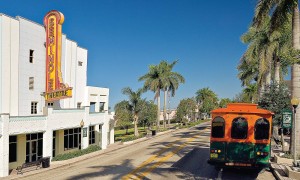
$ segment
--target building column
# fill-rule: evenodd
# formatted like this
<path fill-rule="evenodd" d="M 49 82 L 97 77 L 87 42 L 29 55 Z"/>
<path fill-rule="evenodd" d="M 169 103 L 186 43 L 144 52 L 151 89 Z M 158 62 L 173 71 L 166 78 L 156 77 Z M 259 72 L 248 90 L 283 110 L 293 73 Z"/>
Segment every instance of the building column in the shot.
<path fill-rule="evenodd" d="M 89 138 L 88 140 L 89 136 L 89 128 L 88 128 L 89 126 L 84 125 L 82 128 L 82 134 L 81 132 L 82 136 L 81 145 L 81 149 L 86 149 L 89 145 Z"/>
<path fill-rule="evenodd" d="M 1 114 L 0 121 L 1 125 L 2 124 L 1 128 L 0 143 L 0 177 L 4 177 L 9 175 L 9 114 Z"/>
<path fill-rule="evenodd" d="M 53 140 L 53 134 L 52 130 L 45 130 L 47 131 L 43 133 L 43 157 L 51 156 L 49 157 L 51 157 L 50 160 L 52 157 L 52 150 L 53 146 L 52 148 Z"/>
<path fill-rule="evenodd" d="M 114 142 L 114 121 L 112 121 L 114 120 L 110 121 L 109 129 L 110 135 L 110 144 L 113 144 Z"/>
<path fill-rule="evenodd" d="M 100 138 L 99 135 L 100 134 L 99 131 L 99 125 L 95 125 L 94 127 L 95 133 L 95 144 L 98 145 L 99 145 Z"/>
<path fill-rule="evenodd" d="M 102 125 L 102 149 L 106 149 L 107 147 L 108 141 L 107 143 L 108 137 L 107 136 L 108 134 L 109 124 L 110 123 L 106 122 Z"/>

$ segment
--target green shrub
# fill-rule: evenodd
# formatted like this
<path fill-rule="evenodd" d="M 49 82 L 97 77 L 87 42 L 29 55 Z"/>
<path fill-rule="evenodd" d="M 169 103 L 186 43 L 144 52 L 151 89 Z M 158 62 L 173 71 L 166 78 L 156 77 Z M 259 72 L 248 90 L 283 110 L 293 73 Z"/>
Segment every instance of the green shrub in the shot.
<path fill-rule="evenodd" d="M 91 145 L 87 148 L 82 150 L 78 150 L 71 152 L 63 154 L 60 154 L 52 158 L 52 161 L 60 161 L 70 159 L 81 156 L 85 154 L 88 154 L 102 149 L 97 145 Z"/>
<path fill-rule="evenodd" d="M 137 137 L 133 136 L 135 135 L 129 136 L 128 136 L 122 139 L 121 142 L 133 141 L 134 140 L 141 138 L 145 136 L 145 134 L 141 134 Z"/>

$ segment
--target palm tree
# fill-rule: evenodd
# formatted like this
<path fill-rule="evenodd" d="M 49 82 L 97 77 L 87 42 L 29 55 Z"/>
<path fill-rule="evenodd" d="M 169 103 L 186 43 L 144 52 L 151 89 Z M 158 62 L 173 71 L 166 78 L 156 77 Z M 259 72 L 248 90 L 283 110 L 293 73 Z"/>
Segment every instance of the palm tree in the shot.
<path fill-rule="evenodd" d="M 300 34 L 299 27 L 300 29 L 299 18 L 299 13 L 298 0 L 259 0 L 257 4 L 255 12 L 255 16 L 253 20 L 253 26 L 260 27 L 265 18 L 270 15 L 271 17 L 271 31 L 274 31 L 282 27 L 287 20 L 289 15 L 292 14 L 292 45 L 295 50 L 300 50 Z M 300 64 L 294 63 L 291 69 L 292 93 L 292 97 L 300 98 L 300 79 L 299 81 L 300 73 Z M 295 121 L 295 129 L 300 130 L 300 112 L 296 111 L 297 113 Z M 292 146 L 296 146 L 298 151 L 300 150 L 300 146 L 298 141 L 297 145 L 292 143 Z M 295 137 L 300 135 L 296 132 L 292 135 Z"/>
<path fill-rule="evenodd" d="M 289 20 L 283 27 L 275 31 L 270 31 L 270 18 L 266 18 L 264 24 L 259 28 L 253 26 L 249 28 L 248 32 L 244 34 L 241 38 L 242 42 L 249 44 L 247 50 L 243 55 L 238 66 L 239 73 L 238 76 L 242 82 L 242 86 L 248 86 L 255 79 L 258 83 L 258 91 L 260 95 L 264 92 L 264 87 L 269 85 L 272 81 L 279 85 L 282 75 L 282 71 L 286 69 L 288 64 L 286 63 L 281 64 L 281 61 L 291 57 L 282 57 L 286 54 L 291 54 L 289 50 L 291 46 L 291 28 L 290 24 L 291 18 Z"/>
<path fill-rule="evenodd" d="M 242 86 L 248 86 L 253 81 L 257 81 L 258 79 L 258 61 L 256 60 L 248 60 L 248 57 L 246 57 L 246 54 L 244 54 L 241 59 L 239 64 L 237 68 L 239 72 L 238 74 L 238 78 L 241 80 L 242 84 Z"/>
<path fill-rule="evenodd" d="M 143 89 L 138 89 L 135 93 L 131 88 L 127 87 L 125 88 L 123 88 L 122 91 L 123 94 L 128 96 L 129 100 L 128 101 L 128 109 L 131 113 L 132 111 L 134 126 L 134 134 L 136 137 L 140 135 L 139 134 L 137 126 L 139 118 L 139 113 L 142 111 L 143 107 L 145 101 L 142 99 L 141 98 L 142 93 L 144 92 Z"/>
<path fill-rule="evenodd" d="M 175 92 L 178 88 L 180 83 L 184 83 L 185 81 L 184 77 L 180 74 L 176 72 L 172 72 L 173 67 L 177 64 L 178 60 L 176 60 L 169 64 L 167 61 L 161 61 L 159 65 L 158 65 L 162 70 L 161 72 L 163 73 L 164 81 L 164 85 L 163 89 L 164 93 L 164 104 L 163 109 L 164 123 L 164 127 L 166 127 L 165 122 L 166 122 L 167 100 L 169 90 L 171 92 L 171 96 L 173 97 L 175 96 Z M 169 118 L 168 123 L 170 126 L 170 120 Z"/>
<path fill-rule="evenodd" d="M 212 110 L 218 106 L 218 100 L 217 96 L 212 90 L 207 87 L 208 88 L 203 88 L 197 91 L 196 94 L 196 100 L 199 106 L 199 112 L 201 113 L 205 113 L 209 114 L 211 110 Z"/>
<path fill-rule="evenodd" d="M 248 31 L 241 37 L 243 43 L 249 44 L 247 49 L 241 59 L 241 64 L 244 65 L 243 67 L 248 64 L 253 65 L 247 68 L 253 68 L 251 72 L 254 73 L 253 75 L 257 77 L 257 81 L 259 89 L 260 96 L 263 92 L 265 87 L 271 83 L 271 79 L 272 61 L 274 53 L 274 46 L 270 38 L 269 29 L 269 22 L 267 18 L 261 28 L 250 27 Z M 249 85 L 250 82 L 249 79 L 246 85 Z M 258 71 L 254 71 L 256 67 Z"/>
<path fill-rule="evenodd" d="M 243 92 L 247 98 L 252 103 L 257 102 L 257 85 L 258 84 L 254 83 L 249 85 L 243 89 Z"/>
<path fill-rule="evenodd" d="M 154 65 L 150 65 L 149 68 L 149 72 L 139 78 L 139 81 L 145 81 L 144 84 L 144 90 L 150 90 L 156 93 L 154 99 L 157 99 L 157 117 L 156 126 L 157 130 L 159 129 L 160 121 L 160 92 L 162 88 L 163 90 L 164 84 L 164 78 L 162 75 L 161 69 L 158 66 Z"/>
<path fill-rule="evenodd" d="M 155 100 L 157 97 L 157 104 L 158 108 L 157 115 L 157 131 L 159 127 L 160 113 L 160 91 L 163 90 L 164 92 L 164 126 L 165 128 L 166 116 L 167 91 L 171 91 L 171 95 L 174 96 L 175 92 L 178 88 L 180 83 L 184 83 L 185 80 L 184 80 L 183 76 L 176 72 L 171 71 L 175 65 L 178 61 L 175 61 L 169 64 L 168 62 L 163 60 L 157 65 L 150 65 L 149 68 L 149 72 L 138 79 L 140 81 L 144 80 L 145 81 L 144 85 L 144 89 L 154 91 L 155 93 Z"/>

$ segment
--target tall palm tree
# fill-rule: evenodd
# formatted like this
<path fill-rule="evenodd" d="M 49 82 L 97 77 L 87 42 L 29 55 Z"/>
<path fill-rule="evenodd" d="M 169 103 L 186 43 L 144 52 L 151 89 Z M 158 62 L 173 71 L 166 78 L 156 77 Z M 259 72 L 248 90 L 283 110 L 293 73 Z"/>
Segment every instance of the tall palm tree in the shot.
<path fill-rule="evenodd" d="M 176 72 L 172 72 L 173 68 L 178 61 L 175 61 L 169 64 L 167 61 L 163 60 L 157 65 L 150 65 L 149 68 L 149 72 L 141 77 L 140 76 L 139 81 L 145 81 L 144 84 L 144 88 L 155 92 L 155 97 L 157 100 L 158 111 L 157 112 L 157 130 L 159 126 L 160 114 L 160 91 L 163 90 L 164 92 L 164 114 L 163 112 L 164 120 L 164 126 L 165 128 L 166 116 L 167 91 L 171 91 L 171 95 L 174 96 L 175 92 L 178 88 L 180 83 L 184 83 L 185 80 L 184 80 L 183 76 Z"/>
<path fill-rule="evenodd" d="M 239 72 L 238 74 L 238 78 L 241 80 L 242 84 L 242 86 L 247 86 L 252 83 L 251 82 L 259 80 L 258 79 L 258 69 L 259 69 L 258 65 L 258 61 L 256 60 L 248 60 L 248 56 L 247 58 L 245 53 L 240 60 L 240 62 L 237 68 Z"/>
<path fill-rule="evenodd" d="M 145 102 L 141 97 L 142 93 L 144 92 L 143 89 L 138 89 L 137 91 L 133 91 L 131 88 L 127 87 L 125 88 L 123 88 L 122 91 L 123 94 L 128 96 L 129 100 L 128 101 L 128 107 L 130 112 L 132 112 L 134 125 L 134 134 L 136 137 L 140 135 L 139 134 L 137 126 L 139 118 L 139 113 L 142 111 L 143 107 L 143 103 Z"/>
<path fill-rule="evenodd" d="M 165 80 L 162 74 L 161 70 L 162 69 L 155 65 L 150 65 L 149 68 L 149 72 L 139 78 L 139 81 L 145 81 L 144 84 L 144 90 L 150 90 L 156 93 L 154 99 L 157 99 L 157 117 L 156 126 L 157 130 L 159 129 L 160 121 L 160 93 L 161 89 L 163 89 Z"/>
<path fill-rule="evenodd" d="M 163 60 L 163 62 L 162 60 L 158 66 L 162 69 L 162 71 L 164 79 L 164 85 L 163 89 L 164 93 L 164 102 L 163 111 L 164 123 L 164 127 L 166 127 L 166 123 L 165 125 L 166 120 L 166 116 L 167 112 L 166 112 L 168 92 L 170 91 L 172 97 L 176 96 L 175 95 L 175 93 L 178 88 L 180 83 L 184 83 L 185 81 L 184 77 L 180 74 L 172 71 L 174 66 L 177 64 L 178 60 L 174 61 L 173 62 L 169 64 L 168 62 Z M 170 119 L 168 119 L 168 123 L 170 126 Z"/>
<path fill-rule="evenodd" d="M 270 24 L 267 18 L 266 17 L 266 21 L 263 23 L 261 28 L 250 27 L 248 31 L 241 37 L 242 42 L 248 44 L 248 47 L 241 59 L 241 63 L 253 65 L 249 67 L 256 68 L 257 66 L 258 71 L 254 72 L 252 68 L 252 72 L 256 75 L 260 95 L 263 93 L 265 86 L 270 84 L 271 83 L 271 79 L 272 61 L 274 53 L 274 46 L 270 38 L 269 29 L 269 24 Z M 250 82 L 248 81 L 247 86 Z"/>
<path fill-rule="evenodd" d="M 279 84 L 282 78 L 282 74 L 283 70 L 287 68 L 287 63 L 280 64 L 282 60 L 283 55 L 289 53 L 289 48 L 291 48 L 291 26 L 289 22 L 291 22 L 291 17 L 285 24 L 282 28 L 279 28 L 275 31 L 270 31 L 270 18 L 266 18 L 261 28 L 253 26 L 249 28 L 248 32 L 244 34 L 241 38 L 242 42 L 249 44 L 247 50 L 243 55 L 238 66 L 239 73 L 238 76 L 242 82 L 242 86 L 248 86 L 252 82 L 254 78 L 258 83 L 258 91 L 260 95 L 264 92 L 264 87 L 269 85 L 271 81 Z"/>
<path fill-rule="evenodd" d="M 255 16 L 253 20 L 253 25 L 260 27 L 265 18 L 270 15 L 271 17 L 271 31 L 274 31 L 278 29 L 287 21 L 289 14 L 292 14 L 292 45 L 295 50 L 300 50 L 300 35 L 299 30 L 300 26 L 299 21 L 299 13 L 298 0 L 259 0 L 257 4 L 255 12 Z M 291 71 L 292 91 L 292 96 L 295 97 L 300 98 L 300 65 L 296 63 L 292 65 Z M 295 129 L 300 130 L 300 111 L 296 111 L 297 113 L 295 121 Z M 299 141 L 296 145 L 292 143 L 292 146 L 296 146 L 298 151 L 300 150 L 300 145 Z M 293 137 L 300 135 L 297 131 L 293 133 Z"/>

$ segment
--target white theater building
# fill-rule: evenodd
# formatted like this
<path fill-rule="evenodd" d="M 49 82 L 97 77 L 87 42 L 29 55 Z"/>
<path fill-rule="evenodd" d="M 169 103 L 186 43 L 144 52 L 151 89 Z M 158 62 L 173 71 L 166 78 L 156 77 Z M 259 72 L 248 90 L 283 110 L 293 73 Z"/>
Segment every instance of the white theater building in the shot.
<path fill-rule="evenodd" d="M 66 35 L 61 34 L 61 41 L 57 40 L 58 45 L 49 44 L 49 48 L 58 47 L 55 51 L 47 51 L 48 45 L 46 39 L 53 35 L 47 35 L 46 28 L 42 25 L 20 17 L 13 18 L 0 13 L 0 177 L 8 176 L 9 170 L 14 169 L 26 162 L 30 162 L 35 161 L 42 157 L 50 157 L 80 149 L 84 149 L 93 144 L 98 145 L 104 150 L 108 144 L 113 143 L 114 139 L 113 121 L 108 114 L 108 107 L 109 89 L 105 88 L 93 87 L 87 86 L 87 50 L 78 46 L 76 42 L 67 39 Z M 61 87 L 57 87 L 53 90 L 54 94 L 46 90 L 48 67 L 49 65 L 46 56 L 48 57 L 49 53 L 59 53 L 61 61 L 54 62 L 58 74 L 49 75 L 50 78 L 58 78 L 54 81 L 60 82 Z M 68 97 L 63 97 L 65 92 L 63 88 L 70 88 Z M 46 98 L 47 93 L 50 95 Z M 64 82 L 66 86 L 62 86 Z"/>

